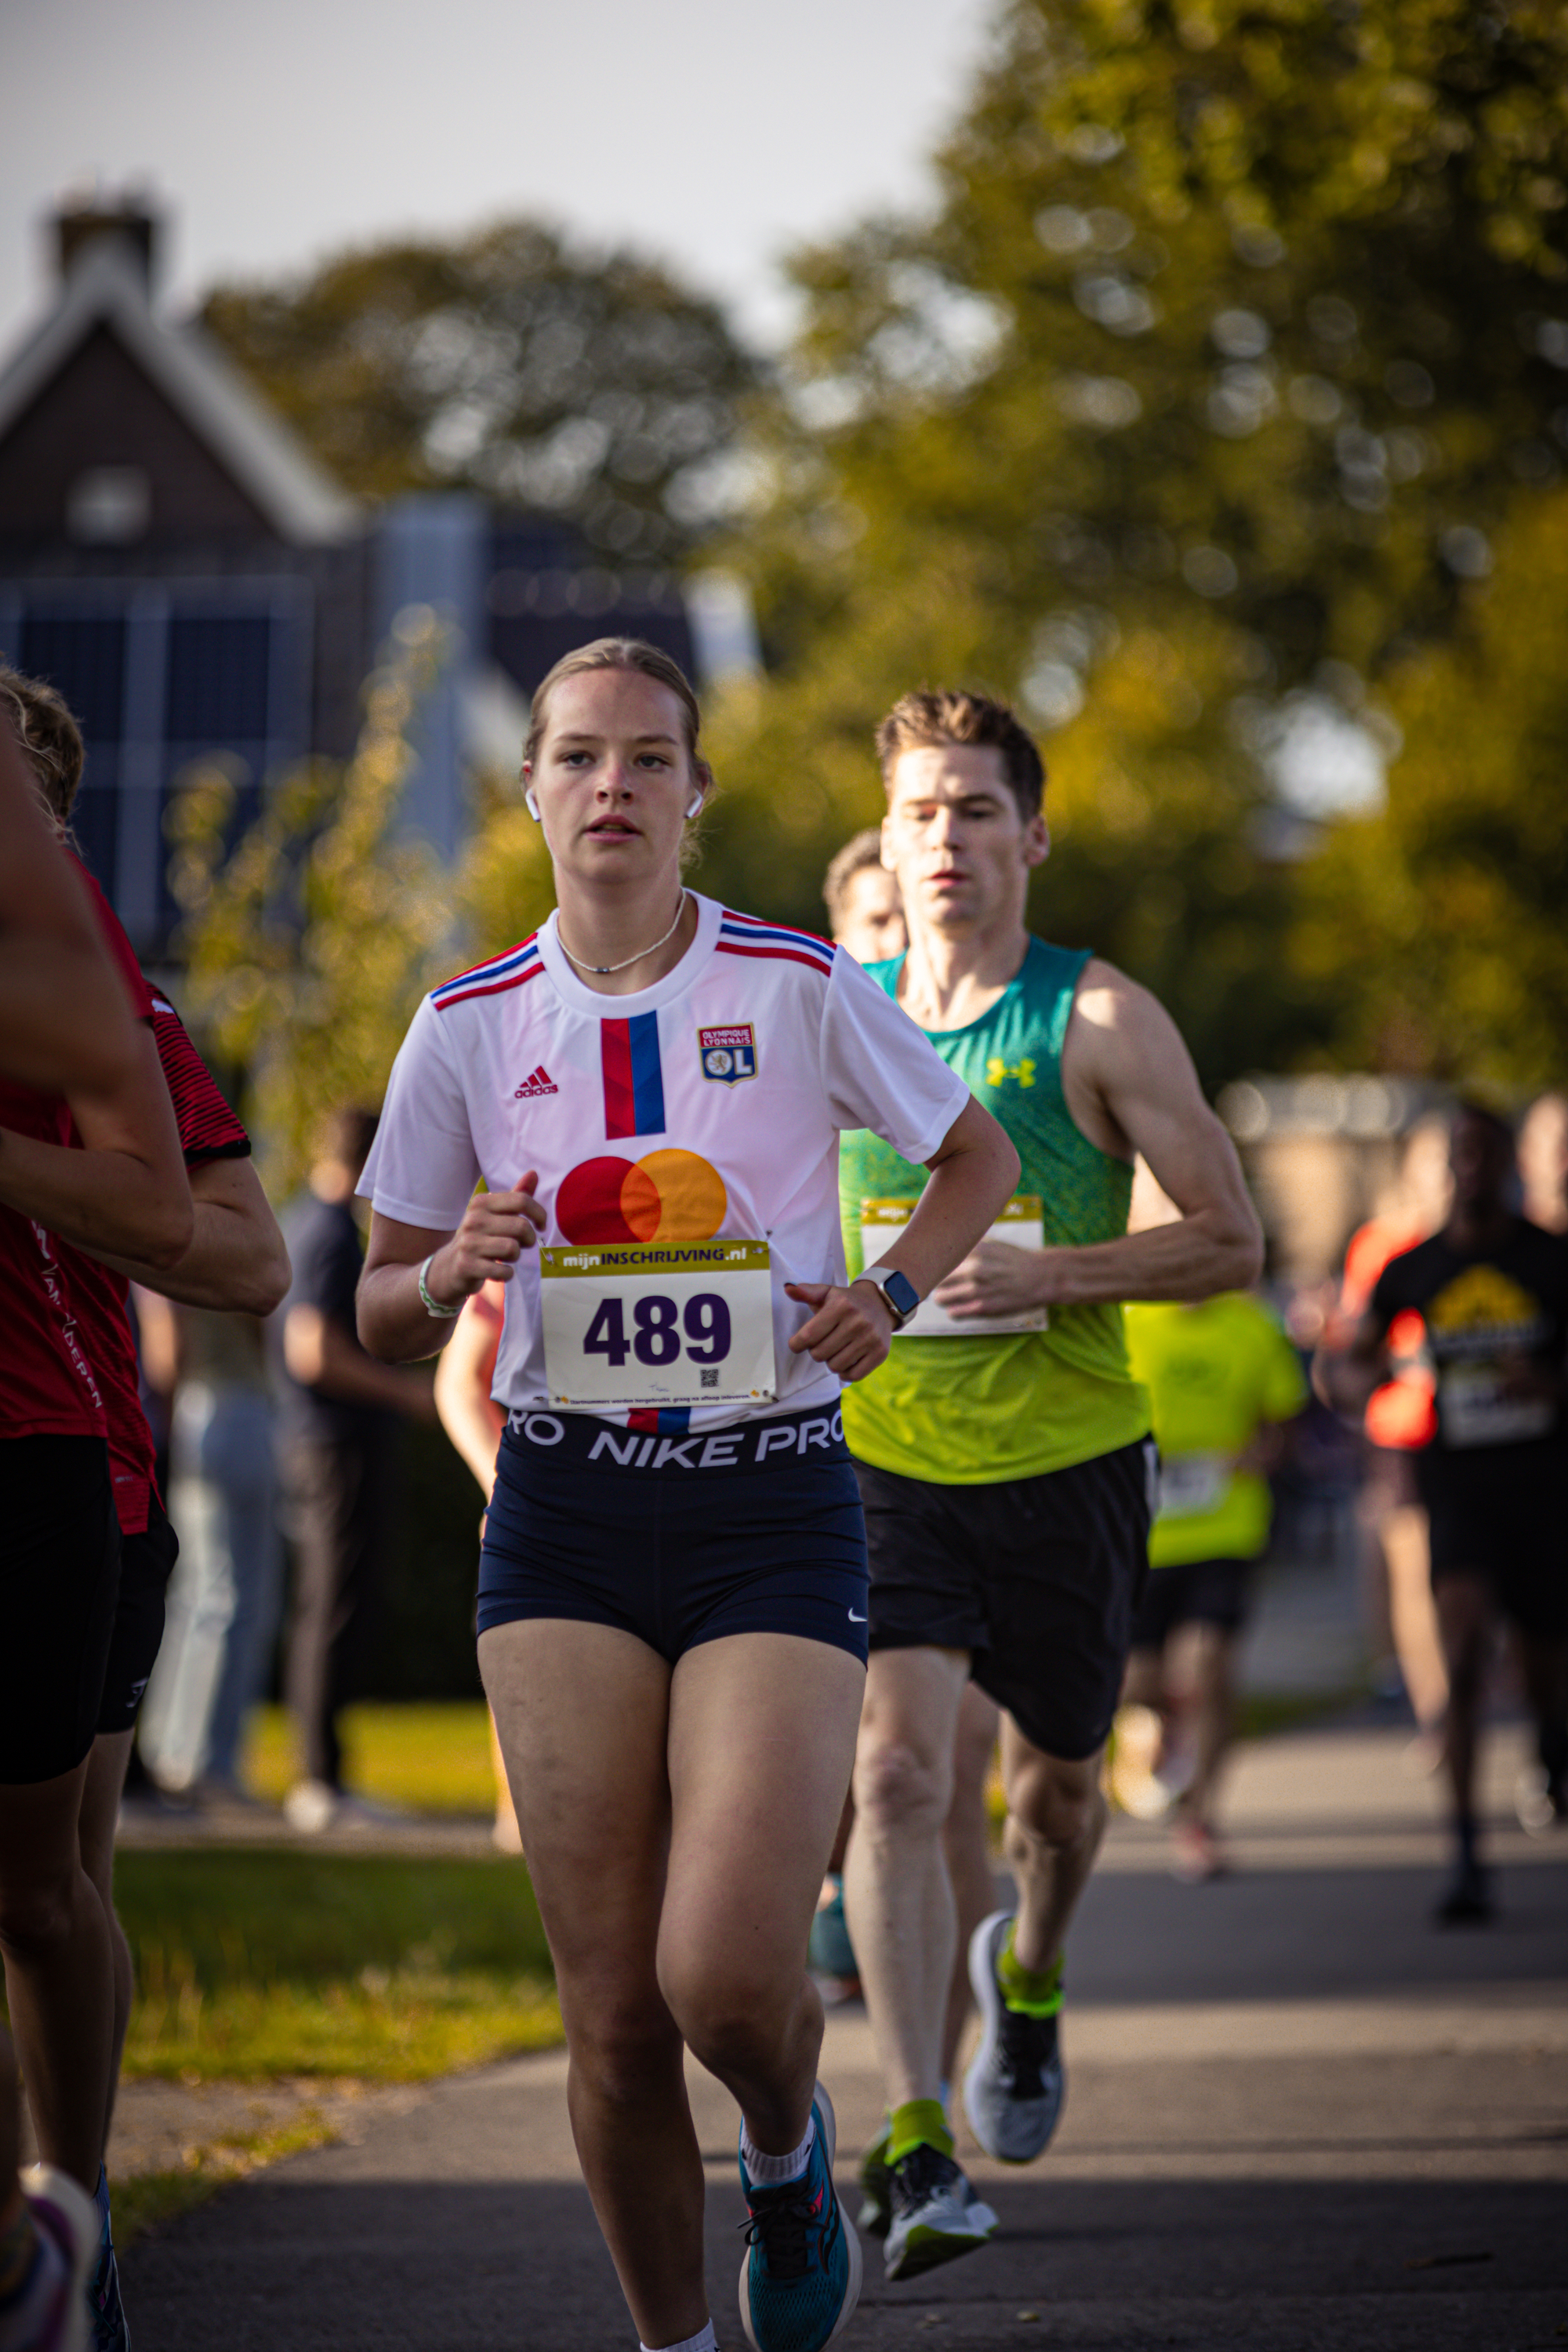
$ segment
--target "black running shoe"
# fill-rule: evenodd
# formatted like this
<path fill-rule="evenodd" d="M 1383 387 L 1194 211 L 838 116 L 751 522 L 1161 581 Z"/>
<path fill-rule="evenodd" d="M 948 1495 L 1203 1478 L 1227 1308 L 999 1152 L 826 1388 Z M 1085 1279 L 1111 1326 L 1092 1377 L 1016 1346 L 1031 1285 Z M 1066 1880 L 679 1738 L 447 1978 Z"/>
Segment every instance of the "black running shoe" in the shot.
<path fill-rule="evenodd" d="M 1434 1917 L 1440 1926 L 1480 1925 L 1489 1923 L 1497 1913 L 1489 1874 L 1478 1864 L 1461 1864 L 1447 1892 L 1436 1909 Z"/>

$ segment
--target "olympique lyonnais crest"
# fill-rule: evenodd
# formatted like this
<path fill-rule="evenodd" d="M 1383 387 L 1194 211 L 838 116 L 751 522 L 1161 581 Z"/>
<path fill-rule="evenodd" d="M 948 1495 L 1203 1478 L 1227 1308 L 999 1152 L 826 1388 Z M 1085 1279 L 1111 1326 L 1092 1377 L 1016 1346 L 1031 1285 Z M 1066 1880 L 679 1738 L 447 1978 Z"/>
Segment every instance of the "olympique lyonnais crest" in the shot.
<path fill-rule="evenodd" d="M 705 1078 L 731 1085 L 738 1080 L 753 1078 L 756 1074 L 756 1049 L 752 1024 L 749 1024 L 699 1029 L 699 1040 L 701 1066 Z"/>

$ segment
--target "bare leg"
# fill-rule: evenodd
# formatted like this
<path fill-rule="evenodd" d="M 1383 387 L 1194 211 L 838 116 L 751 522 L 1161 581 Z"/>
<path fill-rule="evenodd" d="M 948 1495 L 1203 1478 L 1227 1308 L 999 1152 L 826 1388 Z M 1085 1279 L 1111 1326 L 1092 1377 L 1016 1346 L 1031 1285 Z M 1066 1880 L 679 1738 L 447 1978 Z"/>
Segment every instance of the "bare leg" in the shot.
<path fill-rule="evenodd" d="M 1181 1812 L 1190 1821 L 1210 1830 L 1220 1765 L 1230 1742 L 1232 1727 L 1231 1671 L 1237 1638 L 1224 1628 L 1209 1622 L 1196 1622 L 1177 1628 L 1169 1646 L 1167 1677 L 1173 1707 L 1183 1713 L 1193 1730 L 1194 1763 L 1193 1778 L 1179 1801 Z"/>
<path fill-rule="evenodd" d="M 1105 1827 L 1108 1811 L 1099 1786 L 1100 1753 L 1079 1761 L 1053 1758 L 1027 1740 L 1009 1716 L 1003 1716 L 1001 1759 L 1009 1811 L 1004 1850 L 1017 1876 L 1019 1902 L 1012 1948 L 1022 1969 L 1042 1974 L 1057 1961 L 1073 1912 L 1090 1874 Z"/>
<path fill-rule="evenodd" d="M 821 2000 L 804 1966 L 810 1923 L 852 1768 L 865 1673 L 848 1653 L 795 1635 L 731 1636 L 700 1645 L 678 1663 L 671 1692 L 669 1745 L 672 1836 L 658 1945 L 658 1982 L 689 2048 L 738 2100 L 753 2144 L 765 2154 L 786 2155 L 798 2147 L 809 2123 L 823 2030 Z"/>
<path fill-rule="evenodd" d="M 1568 1640 L 1517 1631 L 1515 1642 L 1525 1694 L 1535 1723 L 1540 1760 L 1552 1780 L 1560 1780 L 1568 1760 Z"/>
<path fill-rule="evenodd" d="M 875 1651 L 870 1661 L 855 1765 L 856 1817 L 845 1872 L 846 1908 L 889 2107 L 941 2096 L 942 2030 L 956 1946 L 956 1914 L 942 1836 L 952 1792 L 954 1736 L 968 1671 L 967 1654 L 935 1647 Z"/>
<path fill-rule="evenodd" d="M 121 1797 L 135 1734 L 131 1731 L 98 1735 L 89 1757 L 79 1828 L 81 1865 L 98 1892 L 109 1930 L 113 1983 L 113 2034 L 101 2152 L 106 2155 L 134 1987 L 132 1954 L 113 1906 L 112 1885 L 115 1832 Z"/>
<path fill-rule="evenodd" d="M 1481 1705 L 1493 1627 L 1493 1612 L 1489 1589 L 1480 1579 L 1461 1573 L 1444 1576 L 1436 1589 L 1436 1612 L 1447 1669 L 1449 1694 L 1446 1731 L 1445 1761 L 1451 1789 L 1455 1818 L 1463 1840 L 1468 1829 L 1473 1836 L 1475 1774 Z"/>
<path fill-rule="evenodd" d="M 513 1853 L 521 1853 L 521 1844 L 515 1808 L 513 1804 L 493 1713 L 489 1720 L 490 1757 L 495 1786 L 495 1812 L 491 1841 L 500 1852 Z"/>
<path fill-rule="evenodd" d="M 794 1637 L 753 1634 L 702 1644 L 671 1670 L 635 1636 L 600 1625 L 537 1620 L 496 1627 L 480 1637 L 480 1664 L 502 1743 L 530 1867 L 555 1961 L 570 2053 L 569 2106 L 585 2180 L 642 2341 L 663 2346 L 700 2332 L 707 2317 L 702 2238 L 703 2172 L 682 2078 L 682 2037 L 738 2097 L 757 2146 L 785 2154 L 805 2137 L 821 2032 L 821 2010 L 804 1970 L 808 1927 L 847 1780 L 864 1675 L 848 1654 Z"/>
<path fill-rule="evenodd" d="M 1426 1510 L 1415 1506 L 1402 1506 L 1385 1515 L 1379 1528 L 1387 1566 L 1390 1612 L 1394 1643 L 1412 1708 L 1423 1730 L 1430 1730 L 1441 1722 L 1447 1698 L 1447 1678 L 1431 1583 L 1429 1540 Z"/>
<path fill-rule="evenodd" d="M 16 2223 L 22 2201 L 18 2172 L 20 2158 L 20 2087 L 13 2046 L 9 2035 L 0 2027 L 0 2241 Z"/>
<path fill-rule="evenodd" d="M 942 1840 L 955 1905 L 956 1945 L 944 2019 L 942 2054 L 942 2080 L 955 2080 L 958 2048 L 973 2004 L 967 1963 L 968 1947 L 975 1927 L 995 1907 L 995 1885 L 984 1789 L 996 1743 L 1001 1711 L 972 1680 L 963 1688 L 954 1744 L 952 1796 Z"/>
<path fill-rule="evenodd" d="M 96 2189 L 100 2161 L 113 2032 L 113 1979 L 108 1925 L 100 1895 L 80 1864 L 77 1833 L 89 1760 L 73 1771 L 42 1782 L 0 1787 L 0 1938 L 10 2011 L 41 2154 L 78 2180 L 89 2196 Z"/>

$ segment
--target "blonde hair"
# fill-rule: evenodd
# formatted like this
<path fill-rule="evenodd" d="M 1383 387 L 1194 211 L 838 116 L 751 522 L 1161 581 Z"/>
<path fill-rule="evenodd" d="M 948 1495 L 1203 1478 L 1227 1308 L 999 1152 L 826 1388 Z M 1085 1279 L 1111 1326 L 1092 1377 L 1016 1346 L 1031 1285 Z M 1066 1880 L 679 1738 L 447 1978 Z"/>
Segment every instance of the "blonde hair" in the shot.
<path fill-rule="evenodd" d="M 8 719 L 40 805 L 53 830 L 63 839 L 68 833 L 69 818 L 83 772 L 85 754 L 80 730 L 66 701 L 54 687 L 0 664 L 0 712 Z"/>
<path fill-rule="evenodd" d="M 701 715 L 695 692 L 678 663 L 661 649 L 646 641 L 630 637 L 605 637 L 569 652 L 559 659 L 535 689 L 531 700 L 530 727 L 524 749 L 524 763 L 532 764 L 548 724 L 548 703 L 554 688 L 569 677 L 595 671 L 616 670 L 638 672 L 668 688 L 681 705 L 688 752 L 695 768 L 702 766 L 697 750 Z"/>

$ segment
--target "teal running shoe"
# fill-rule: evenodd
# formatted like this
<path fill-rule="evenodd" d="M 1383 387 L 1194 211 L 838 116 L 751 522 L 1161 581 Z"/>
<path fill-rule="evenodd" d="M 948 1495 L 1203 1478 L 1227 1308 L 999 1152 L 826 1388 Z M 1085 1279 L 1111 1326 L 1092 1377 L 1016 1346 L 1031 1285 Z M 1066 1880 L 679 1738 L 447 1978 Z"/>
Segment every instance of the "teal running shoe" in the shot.
<path fill-rule="evenodd" d="M 807 1968 L 815 1974 L 841 1982 L 858 1981 L 858 1969 L 846 1919 L 841 1877 L 832 1877 L 833 1893 L 830 1900 L 819 1907 L 814 1916 L 807 1947 Z"/>
<path fill-rule="evenodd" d="M 840 2336 L 854 2313 L 860 2292 L 863 2265 L 857 2234 L 842 2212 L 831 2176 L 837 2133 L 833 2109 L 826 2090 L 818 2084 L 812 2106 L 816 2134 L 804 2177 L 776 2187 L 752 2185 L 742 2159 L 741 2180 L 750 2216 L 744 2229 L 748 2247 L 738 2282 L 740 2310 L 746 2338 L 755 2352 L 820 2352 Z"/>
<path fill-rule="evenodd" d="M 122 2304 L 116 2256 L 113 2243 L 110 2199 L 105 2168 L 101 2165 L 94 2201 L 100 2221 L 96 2265 L 89 2286 L 88 2296 L 93 2352 L 131 2352 L 131 2340 Z"/>

